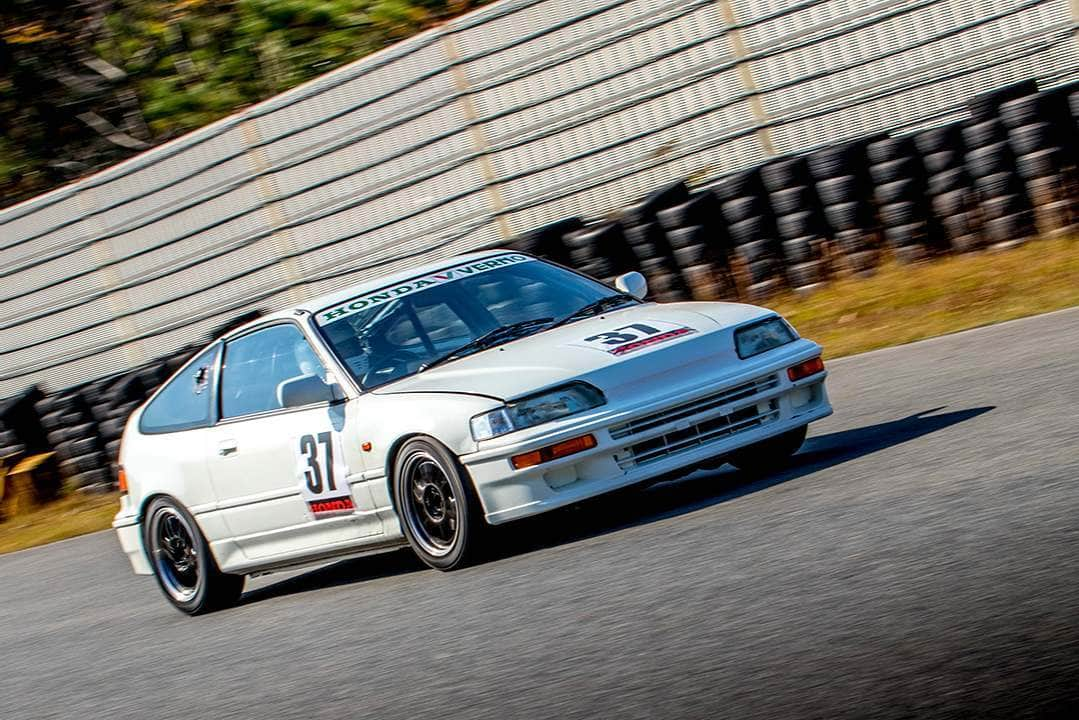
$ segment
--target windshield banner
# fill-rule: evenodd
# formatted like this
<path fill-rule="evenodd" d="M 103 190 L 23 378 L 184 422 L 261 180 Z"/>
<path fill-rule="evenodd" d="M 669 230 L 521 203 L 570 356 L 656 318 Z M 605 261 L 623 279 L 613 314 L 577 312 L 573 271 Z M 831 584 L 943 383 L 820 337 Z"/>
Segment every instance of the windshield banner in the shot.
<path fill-rule="evenodd" d="M 322 326 L 372 307 L 386 303 L 411 293 L 425 288 L 452 282 L 505 266 L 534 260 L 534 258 L 519 254 L 505 254 L 463 265 L 442 270 L 432 274 L 355 298 L 337 306 L 325 309 L 319 312 L 316 319 L 317 324 Z"/>

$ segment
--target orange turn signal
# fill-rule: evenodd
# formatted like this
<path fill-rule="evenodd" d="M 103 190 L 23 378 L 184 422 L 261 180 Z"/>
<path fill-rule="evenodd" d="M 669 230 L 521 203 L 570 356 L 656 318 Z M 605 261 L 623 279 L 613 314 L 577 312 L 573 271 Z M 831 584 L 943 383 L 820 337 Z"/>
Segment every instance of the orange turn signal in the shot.
<path fill-rule="evenodd" d="M 584 436 L 577 437 L 529 452 L 517 455 L 511 457 L 511 463 L 515 469 L 522 469 L 530 467 L 596 447 L 597 442 L 593 435 L 589 434 Z"/>
<path fill-rule="evenodd" d="M 128 489 L 125 469 L 119 465 L 117 475 L 118 488 L 121 493 L 127 493 Z"/>
<path fill-rule="evenodd" d="M 790 380 L 794 382 L 821 372 L 824 370 L 825 366 L 820 356 L 811 359 L 798 364 L 787 369 L 787 373 Z"/>

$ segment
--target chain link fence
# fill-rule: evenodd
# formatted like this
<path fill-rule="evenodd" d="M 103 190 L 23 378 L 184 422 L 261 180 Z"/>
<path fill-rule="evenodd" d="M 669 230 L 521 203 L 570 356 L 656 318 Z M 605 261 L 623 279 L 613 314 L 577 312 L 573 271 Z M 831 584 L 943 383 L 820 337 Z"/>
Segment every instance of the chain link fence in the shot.
<path fill-rule="evenodd" d="M 1079 70 L 1076 2 L 1072 0 L 505 0 L 375 54 L 80 182 L 0 212 L 0 397 L 37 382 L 55 389 L 121 371 L 186 346 L 246 309 L 280 307 L 415 263 L 489 245 L 563 216 L 601 217 L 673 178 L 703 181 L 784 154 L 801 152 L 873 132 L 911 130 L 961 118 L 967 97 L 1029 77 L 1046 87 L 1074 80 Z"/>

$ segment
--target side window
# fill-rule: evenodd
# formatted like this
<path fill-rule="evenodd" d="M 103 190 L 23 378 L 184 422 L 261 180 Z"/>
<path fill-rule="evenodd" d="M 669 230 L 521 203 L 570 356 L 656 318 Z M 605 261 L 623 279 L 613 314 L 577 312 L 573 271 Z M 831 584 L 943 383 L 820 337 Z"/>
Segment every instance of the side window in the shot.
<path fill-rule="evenodd" d="M 210 381 L 220 346 L 215 345 L 200 356 L 164 387 L 144 410 L 140 420 L 140 431 L 148 434 L 180 431 L 208 426 L 211 419 L 211 406 L 212 394 Z"/>
<path fill-rule="evenodd" d="M 282 407 L 280 387 L 283 383 L 303 376 L 316 375 L 325 378 L 325 370 L 300 330 L 292 324 L 280 324 L 244 335 L 228 343 L 225 348 L 220 390 L 221 414 L 224 419 L 279 409 Z"/>

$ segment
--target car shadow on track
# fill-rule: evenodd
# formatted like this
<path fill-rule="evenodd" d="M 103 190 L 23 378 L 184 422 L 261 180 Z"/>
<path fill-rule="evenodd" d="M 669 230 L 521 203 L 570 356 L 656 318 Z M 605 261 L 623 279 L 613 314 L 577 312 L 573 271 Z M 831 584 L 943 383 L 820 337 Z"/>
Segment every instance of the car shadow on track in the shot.
<path fill-rule="evenodd" d="M 943 407 L 934 408 L 897 420 L 810 437 L 787 469 L 762 477 L 734 470 L 698 472 L 682 479 L 658 484 L 644 489 L 630 489 L 602 496 L 573 506 L 498 528 L 498 548 L 491 560 L 514 556 L 688 513 L 745 496 L 918 438 L 966 421 L 993 410 L 993 405 L 957 411 L 937 414 Z M 408 549 L 403 549 L 365 558 L 342 561 L 244 593 L 244 604 L 316 589 L 362 582 L 411 572 L 425 568 Z"/>
<path fill-rule="evenodd" d="M 508 525 L 505 541 L 501 543 L 498 557 L 508 557 L 689 513 L 753 493 L 884 450 L 966 421 L 993 410 L 996 406 L 983 406 L 957 411 L 937 414 L 943 407 L 934 408 L 897 420 L 810 437 L 786 469 L 764 476 L 759 476 L 733 469 L 700 471 L 681 479 L 595 498 L 570 508 Z"/>

